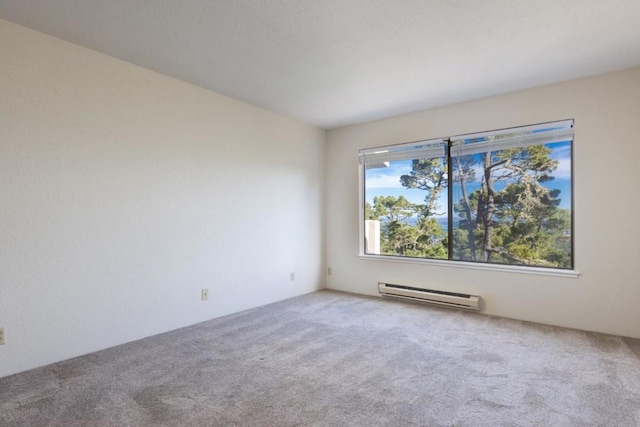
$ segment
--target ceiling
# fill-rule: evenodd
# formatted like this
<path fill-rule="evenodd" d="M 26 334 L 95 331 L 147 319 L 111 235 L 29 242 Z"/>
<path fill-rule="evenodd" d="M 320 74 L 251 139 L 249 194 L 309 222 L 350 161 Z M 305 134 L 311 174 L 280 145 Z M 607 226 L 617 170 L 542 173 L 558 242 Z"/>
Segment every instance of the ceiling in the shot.
<path fill-rule="evenodd" d="M 0 0 L 0 17 L 25 26 L 232 97 L 327 129 L 551 83 L 640 65 L 640 0 L 221 0 Z"/>

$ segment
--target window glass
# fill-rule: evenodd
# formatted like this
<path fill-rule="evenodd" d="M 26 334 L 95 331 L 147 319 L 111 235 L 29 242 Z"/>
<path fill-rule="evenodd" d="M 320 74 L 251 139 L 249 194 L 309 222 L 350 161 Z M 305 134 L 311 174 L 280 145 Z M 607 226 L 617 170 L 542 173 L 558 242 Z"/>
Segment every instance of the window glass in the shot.
<path fill-rule="evenodd" d="M 385 164 L 365 168 L 365 253 L 387 255 L 448 259 L 447 165 L 445 156 L 439 158 L 424 158 L 384 162 Z"/>
<path fill-rule="evenodd" d="M 453 259 L 506 264 L 528 265 L 558 268 L 571 268 L 571 141 L 553 143 L 452 157 L 454 214 L 453 219 Z"/>
<path fill-rule="evenodd" d="M 423 142 L 361 150 L 360 155 L 364 181 L 361 226 L 364 232 L 364 254 L 545 267 L 565 269 L 573 269 L 572 150 L 574 121 L 570 120 Z"/>

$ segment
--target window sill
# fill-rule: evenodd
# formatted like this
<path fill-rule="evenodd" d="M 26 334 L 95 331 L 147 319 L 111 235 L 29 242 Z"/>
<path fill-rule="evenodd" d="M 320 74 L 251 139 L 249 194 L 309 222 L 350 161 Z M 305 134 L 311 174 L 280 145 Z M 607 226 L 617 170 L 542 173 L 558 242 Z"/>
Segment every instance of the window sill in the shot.
<path fill-rule="evenodd" d="M 522 274 L 530 274 L 571 278 L 579 278 L 579 273 L 574 270 L 568 270 L 538 267 L 516 266 L 492 264 L 485 264 L 461 261 L 440 260 L 390 256 L 370 255 L 361 254 L 357 256 L 362 260 L 373 261 L 398 262 L 405 263 L 429 265 L 458 268 L 482 270 Z"/>

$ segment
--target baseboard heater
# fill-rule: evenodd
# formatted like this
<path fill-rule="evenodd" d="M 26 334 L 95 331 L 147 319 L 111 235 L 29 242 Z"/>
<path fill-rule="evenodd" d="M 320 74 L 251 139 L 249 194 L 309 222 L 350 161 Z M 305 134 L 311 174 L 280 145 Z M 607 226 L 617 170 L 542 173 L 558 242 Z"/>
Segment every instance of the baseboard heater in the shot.
<path fill-rule="evenodd" d="M 426 289 L 402 285 L 384 283 L 380 282 L 378 286 L 379 293 L 383 296 L 398 298 L 415 301 L 452 307 L 474 310 L 480 310 L 480 296 L 436 290 Z"/>

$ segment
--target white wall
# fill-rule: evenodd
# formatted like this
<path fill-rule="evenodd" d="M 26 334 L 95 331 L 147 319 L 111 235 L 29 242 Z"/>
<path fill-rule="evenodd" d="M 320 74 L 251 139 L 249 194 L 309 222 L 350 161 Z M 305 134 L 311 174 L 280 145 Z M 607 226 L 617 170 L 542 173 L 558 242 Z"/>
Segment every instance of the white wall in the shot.
<path fill-rule="evenodd" d="M 0 347 L 0 377 L 67 358 L 323 288 L 323 166 L 325 132 L 284 117 L 59 40 L 0 20 L 0 325 L 7 328 L 7 344 Z M 210 302 L 200 302 L 200 288 L 210 289 Z M 296 272 L 296 281 L 290 282 L 290 272 Z"/>
<path fill-rule="evenodd" d="M 495 315 L 640 338 L 640 271 L 638 258 L 640 243 L 640 199 L 637 188 L 640 182 L 640 68 L 623 71 L 406 115 L 330 131 L 327 135 L 326 166 L 326 193 L 327 265 L 333 269 L 327 287 L 376 296 L 378 280 L 482 295 L 486 304 L 486 313 Z M 577 279 L 366 260 L 358 259 L 358 173 L 357 150 L 362 148 L 556 120 L 575 118 L 575 267 L 582 275 Z"/>

